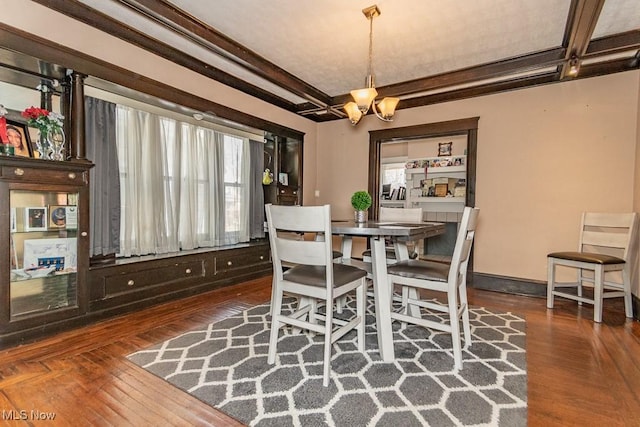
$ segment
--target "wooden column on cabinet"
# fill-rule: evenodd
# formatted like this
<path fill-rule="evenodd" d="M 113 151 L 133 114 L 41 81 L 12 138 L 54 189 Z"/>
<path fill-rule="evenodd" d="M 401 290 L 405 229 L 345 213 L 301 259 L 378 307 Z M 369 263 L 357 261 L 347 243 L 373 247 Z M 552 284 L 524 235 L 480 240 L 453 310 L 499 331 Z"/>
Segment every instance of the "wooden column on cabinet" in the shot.
<path fill-rule="evenodd" d="M 85 136 L 85 121 L 84 98 L 84 80 L 86 76 L 76 72 L 71 73 L 71 104 L 70 137 L 71 155 L 73 160 L 87 161 L 86 156 L 86 150 L 84 138 Z"/>

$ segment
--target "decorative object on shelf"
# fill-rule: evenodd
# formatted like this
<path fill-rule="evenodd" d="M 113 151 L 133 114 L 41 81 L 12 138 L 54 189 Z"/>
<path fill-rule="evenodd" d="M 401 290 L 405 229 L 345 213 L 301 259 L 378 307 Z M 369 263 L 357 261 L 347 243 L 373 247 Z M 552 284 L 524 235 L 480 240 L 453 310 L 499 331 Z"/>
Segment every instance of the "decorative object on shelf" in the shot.
<path fill-rule="evenodd" d="M 351 204 L 355 211 L 355 216 L 354 218 L 356 223 L 363 223 L 367 222 L 367 211 L 372 203 L 372 199 L 369 193 L 361 190 L 354 193 L 351 198 Z"/>
<path fill-rule="evenodd" d="M 452 146 L 453 142 L 448 142 L 444 143 L 439 143 L 438 146 L 438 156 L 451 156 L 452 154 Z"/>
<path fill-rule="evenodd" d="M 273 181 L 273 174 L 270 170 L 269 168 L 266 168 L 263 173 L 262 182 L 263 185 L 270 185 Z"/>
<path fill-rule="evenodd" d="M 366 87 L 362 89 L 354 90 L 350 92 L 354 100 L 345 104 L 343 108 L 347 112 L 349 119 L 353 125 L 356 125 L 367 112 L 371 106 L 374 113 L 379 119 L 387 122 L 392 121 L 399 98 L 395 97 L 386 97 L 378 103 L 376 108 L 375 98 L 378 94 L 375 85 L 372 63 L 373 43 L 373 19 L 381 14 L 380 10 L 376 4 L 361 10 L 370 23 L 369 38 L 368 73 L 365 83 Z"/>
<path fill-rule="evenodd" d="M 65 136 L 63 130 L 63 124 L 64 116 L 54 112 L 32 106 L 26 109 L 20 114 L 27 119 L 28 125 L 39 130 L 39 137 L 36 143 L 36 148 L 41 159 L 62 161 L 65 160 L 64 150 L 65 146 Z"/>
<path fill-rule="evenodd" d="M 286 173 L 280 172 L 278 175 L 278 179 L 279 183 L 285 186 L 287 186 L 289 185 L 288 174 Z"/>

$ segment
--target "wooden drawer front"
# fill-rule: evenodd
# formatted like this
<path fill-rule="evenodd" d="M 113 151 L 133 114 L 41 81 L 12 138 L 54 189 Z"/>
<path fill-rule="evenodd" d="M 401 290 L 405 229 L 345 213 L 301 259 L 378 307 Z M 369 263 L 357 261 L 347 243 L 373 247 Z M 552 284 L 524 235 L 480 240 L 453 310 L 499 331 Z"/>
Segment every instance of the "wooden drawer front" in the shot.
<path fill-rule="evenodd" d="M 2 166 L 2 179 L 10 179 L 14 181 L 33 182 L 45 182 L 49 184 L 68 184 L 81 185 L 86 184 L 85 173 L 81 171 L 57 170 L 46 170 L 26 167 L 6 166 Z"/>
<path fill-rule="evenodd" d="M 133 272 L 128 272 L 112 276 L 105 277 L 105 296 L 108 297 L 116 294 L 135 291 L 148 287 L 165 285 L 172 282 L 189 280 L 204 277 L 205 271 L 204 264 L 204 260 L 190 261 L 192 262 L 179 263 L 146 270 L 140 270 Z"/>
<path fill-rule="evenodd" d="M 215 270 L 215 275 L 230 275 L 241 270 L 253 267 L 257 265 L 271 263 L 268 245 L 250 250 L 244 250 L 242 251 L 216 255 Z"/>

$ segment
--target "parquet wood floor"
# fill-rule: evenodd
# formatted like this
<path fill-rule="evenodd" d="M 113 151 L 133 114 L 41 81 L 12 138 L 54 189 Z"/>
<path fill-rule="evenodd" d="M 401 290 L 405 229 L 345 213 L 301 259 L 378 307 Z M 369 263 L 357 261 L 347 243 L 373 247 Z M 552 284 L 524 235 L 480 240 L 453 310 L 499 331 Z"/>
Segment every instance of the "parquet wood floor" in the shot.
<path fill-rule="evenodd" d="M 0 425 L 149 426 L 238 426 L 237 422 L 127 361 L 126 355 L 205 324 L 219 320 L 270 299 L 271 277 L 260 279 L 165 304 L 71 331 L 33 343 L 0 351 Z M 640 426 L 640 322 L 625 320 L 621 302 L 606 300 L 603 324 L 592 323 L 592 310 L 569 301 L 558 301 L 554 310 L 546 310 L 544 299 L 495 293 L 469 289 L 470 304 L 523 314 L 527 321 L 527 346 L 529 426 Z M 54 421 L 38 419 L 46 417 L 55 413 Z"/>

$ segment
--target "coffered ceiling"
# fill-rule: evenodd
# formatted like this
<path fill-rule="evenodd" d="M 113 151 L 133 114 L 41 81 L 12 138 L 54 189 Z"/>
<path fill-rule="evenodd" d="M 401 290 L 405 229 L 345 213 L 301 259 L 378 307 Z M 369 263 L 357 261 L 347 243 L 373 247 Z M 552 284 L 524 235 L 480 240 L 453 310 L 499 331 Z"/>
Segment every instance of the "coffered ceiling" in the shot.
<path fill-rule="evenodd" d="M 379 96 L 397 96 L 401 99 L 398 109 L 430 104 L 524 87 L 635 69 L 640 63 L 640 0 L 485 0 L 463 1 L 429 0 L 207 0 L 33 0 L 39 3 L 156 53 L 214 79 L 278 106 L 317 121 L 345 118 L 341 105 L 349 100 L 349 90 L 363 87 L 367 70 L 369 23 L 361 12 L 365 7 L 377 4 L 382 14 L 373 21 L 373 69 Z M 579 60 L 580 70 L 577 77 L 568 76 L 568 64 L 573 55 Z"/>

